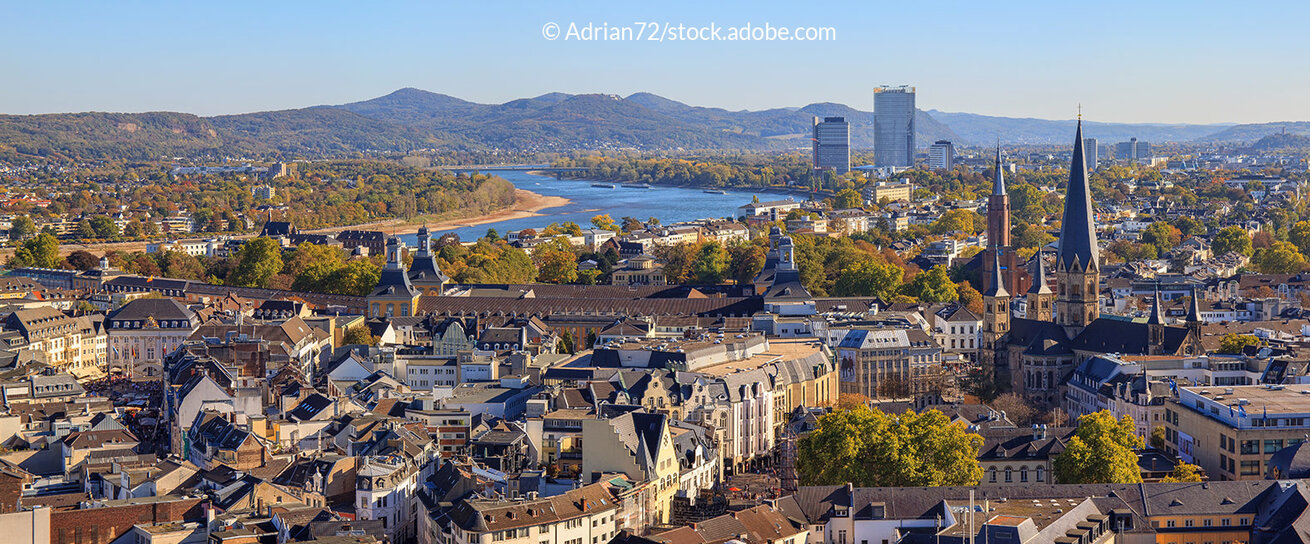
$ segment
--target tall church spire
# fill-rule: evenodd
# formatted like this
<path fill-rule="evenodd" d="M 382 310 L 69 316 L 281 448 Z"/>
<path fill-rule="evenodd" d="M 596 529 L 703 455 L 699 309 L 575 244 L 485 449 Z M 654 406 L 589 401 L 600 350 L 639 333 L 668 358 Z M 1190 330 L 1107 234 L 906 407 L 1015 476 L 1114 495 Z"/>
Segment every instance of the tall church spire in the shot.
<path fill-rule="evenodd" d="M 1099 288 L 1100 272 L 1093 209 L 1087 175 L 1080 118 L 1077 125 L 1062 223 L 1056 261 L 1055 278 L 1057 283 L 1054 318 L 1057 323 L 1063 326 L 1067 335 L 1072 338 L 1100 316 Z"/>
<path fill-rule="evenodd" d="M 1080 119 L 1077 126 L 1059 242 L 1059 250 L 1057 256 L 1057 267 L 1090 270 L 1099 269 L 1099 257 L 1094 220 L 1094 212 L 1086 166 L 1082 132 Z"/>
<path fill-rule="evenodd" d="M 1032 284 L 1027 292 L 1031 294 L 1053 294 L 1047 282 L 1044 260 L 1040 251 L 1034 256 L 1035 264 L 1035 272 L 1033 276 Z"/>
<path fill-rule="evenodd" d="M 1001 273 L 1002 269 L 1000 263 L 999 252 L 993 252 L 993 268 L 996 272 L 991 275 L 990 281 L 983 295 L 987 297 L 1008 297 L 1010 296 L 1004 285 L 1004 274 Z"/>
<path fill-rule="evenodd" d="M 1189 309 L 1186 319 L 1187 323 L 1197 322 L 1201 322 L 1200 307 L 1198 296 L 1199 296 L 1198 290 L 1194 287 L 1192 287 L 1190 300 Z"/>
<path fill-rule="evenodd" d="M 1164 322 L 1163 308 L 1161 302 L 1161 294 L 1158 283 L 1156 283 L 1150 315 L 1148 317 L 1148 324 L 1163 324 Z"/>
<path fill-rule="evenodd" d="M 1007 194 L 1005 186 L 1002 167 L 1001 149 L 998 141 L 995 154 L 995 170 L 993 180 L 993 186 L 992 195 L 1003 195 Z"/>

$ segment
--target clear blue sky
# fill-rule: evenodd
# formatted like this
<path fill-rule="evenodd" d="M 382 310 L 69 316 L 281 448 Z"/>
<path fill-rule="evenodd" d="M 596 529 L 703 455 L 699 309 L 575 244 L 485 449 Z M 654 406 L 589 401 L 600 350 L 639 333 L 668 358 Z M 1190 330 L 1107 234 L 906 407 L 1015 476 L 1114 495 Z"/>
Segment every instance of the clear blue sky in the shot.
<path fill-rule="evenodd" d="M 914 84 L 921 108 L 997 115 L 1068 119 L 1080 102 L 1088 120 L 1135 122 L 1255 122 L 1310 119 L 1310 45 L 1303 39 L 1309 7 L 1304 3 L 1088 1 L 1072 2 L 971 1 L 821 3 L 795 0 L 763 6 L 717 2 L 523 2 L 468 1 L 447 4 L 395 2 L 7 2 L 0 9 L 0 113 L 173 110 L 208 115 L 352 102 L 382 95 L 402 87 L 416 87 L 479 102 L 500 102 L 554 91 L 628 94 L 645 90 L 691 104 L 739 109 L 759 109 L 831 101 L 872 110 L 872 89 L 879 84 Z M 838 38 L 831 42 L 660 43 L 547 41 L 541 34 L 545 23 L 629 25 L 637 21 L 723 25 L 832 26 Z"/>

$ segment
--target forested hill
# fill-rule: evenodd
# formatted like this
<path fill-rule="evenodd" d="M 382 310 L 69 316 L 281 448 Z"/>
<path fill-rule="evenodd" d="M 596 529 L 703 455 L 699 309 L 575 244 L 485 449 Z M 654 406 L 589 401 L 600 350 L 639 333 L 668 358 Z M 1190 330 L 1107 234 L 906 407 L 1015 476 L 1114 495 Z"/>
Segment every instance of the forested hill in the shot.
<path fill-rule="evenodd" d="M 371 100 L 340 105 L 207 117 L 175 112 L 0 115 L 0 160 L 31 158 L 101 158 L 156 159 L 178 157 L 231 157 L 298 158 L 336 157 L 371 151 L 405 152 L 423 149 L 451 151 L 508 150 L 518 152 L 621 149 L 630 150 L 780 150 L 808 147 L 813 117 L 844 115 L 851 123 L 851 143 L 856 150 L 873 147 L 873 114 L 837 103 L 818 103 L 800 107 L 750 111 L 692 106 L 649 93 L 638 93 L 628 96 L 554 93 L 497 104 L 482 104 L 408 87 Z M 999 135 L 1008 143 L 1067 144 L 1072 122 L 919 111 L 916 121 L 920 148 L 938 139 L 949 139 L 961 145 L 987 145 Z M 1253 140 L 1287 127 L 1299 133 L 1301 123 L 1257 125 L 1133 125 L 1088 123 L 1088 135 L 1109 140 L 1134 135 L 1149 142 Z"/>

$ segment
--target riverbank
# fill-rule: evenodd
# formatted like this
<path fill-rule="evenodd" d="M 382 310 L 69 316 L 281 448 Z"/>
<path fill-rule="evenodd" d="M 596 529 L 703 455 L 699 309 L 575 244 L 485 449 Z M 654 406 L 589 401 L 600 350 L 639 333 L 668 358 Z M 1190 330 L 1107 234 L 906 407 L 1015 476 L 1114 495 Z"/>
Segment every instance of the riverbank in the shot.
<path fill-rule="evenodd" d="M 400 235 L 415 234 L 420 227 L 427 226 L 429 230 L 436 233 L 504 221 L 542 216 L 541 210 L 568 205 L 573 201 L 564 197 L 543 195 L 523 189 L 515 188 L 515 203 L 510 207 L 479 216 L 431 221 L 420 219 L 409 220 L 393 219 L 347 227 L 336 227 L 312 230 L 307 232 L 329 234 L 345 230 L 379 230 Z"/>
<path fill-rule="evenodd" d="M 437 233 L 491 223 L 540 216 L 542 210 L 568 205 L 573 201 L 564 197 L 543 195 L 523 189 L 515 189 L 515 203 L 509 207 L 478 216 L 428 221 L 422 218 L 411 220 L 391 219 L 355 225 L 314 229 L 303 231 L 308 233 L 331 234 L 347 230 L 378 230 L 399 235 L 415 234 L 420 227 L 425 226 Z M 60 254 L 65 256 L 81 249 L 99 255 L 109 251 L 132 252 L 144 252 L 148 244 L 160 242 L 156 241 L 137 241 L 84 244 L 80 243 L 60 243 Z M 0 253 L 0 264 L 14 254 L 15 248 L 1 248 Z M 233 239 L 250 239 L 255 234 L 232 235 Z"/>

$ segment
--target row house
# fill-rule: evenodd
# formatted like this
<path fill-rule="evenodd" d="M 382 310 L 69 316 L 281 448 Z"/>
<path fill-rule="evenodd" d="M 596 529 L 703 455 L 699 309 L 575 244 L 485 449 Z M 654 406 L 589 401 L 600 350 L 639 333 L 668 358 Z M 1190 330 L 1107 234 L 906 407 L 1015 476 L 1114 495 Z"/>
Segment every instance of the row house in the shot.
<path fill-rule="evenodd" d="M 107 337 L 101 321 L 87 316 L 73 317 L 51 307 L 41 307 L 14 311 L 5 318 L 4 329 L 18 333 L 22 339 L 22 349 L 41 353 L 49 365 L 81 377 L 102 375 L 106 360 Z"/>
<path fill-rule="evenodd" d="M 581 487 L 553 497 L 545 498 L 532 497 L 507 501 L 475 496 L 460 501 L 448 510 L 430 509 L 424 521 L 426 530 L 421 532 L 417 541 L 421 544 L 538 544 L 606 544 L 618 535 L 619 502 L 604 484 L 598 483 Z"/>

